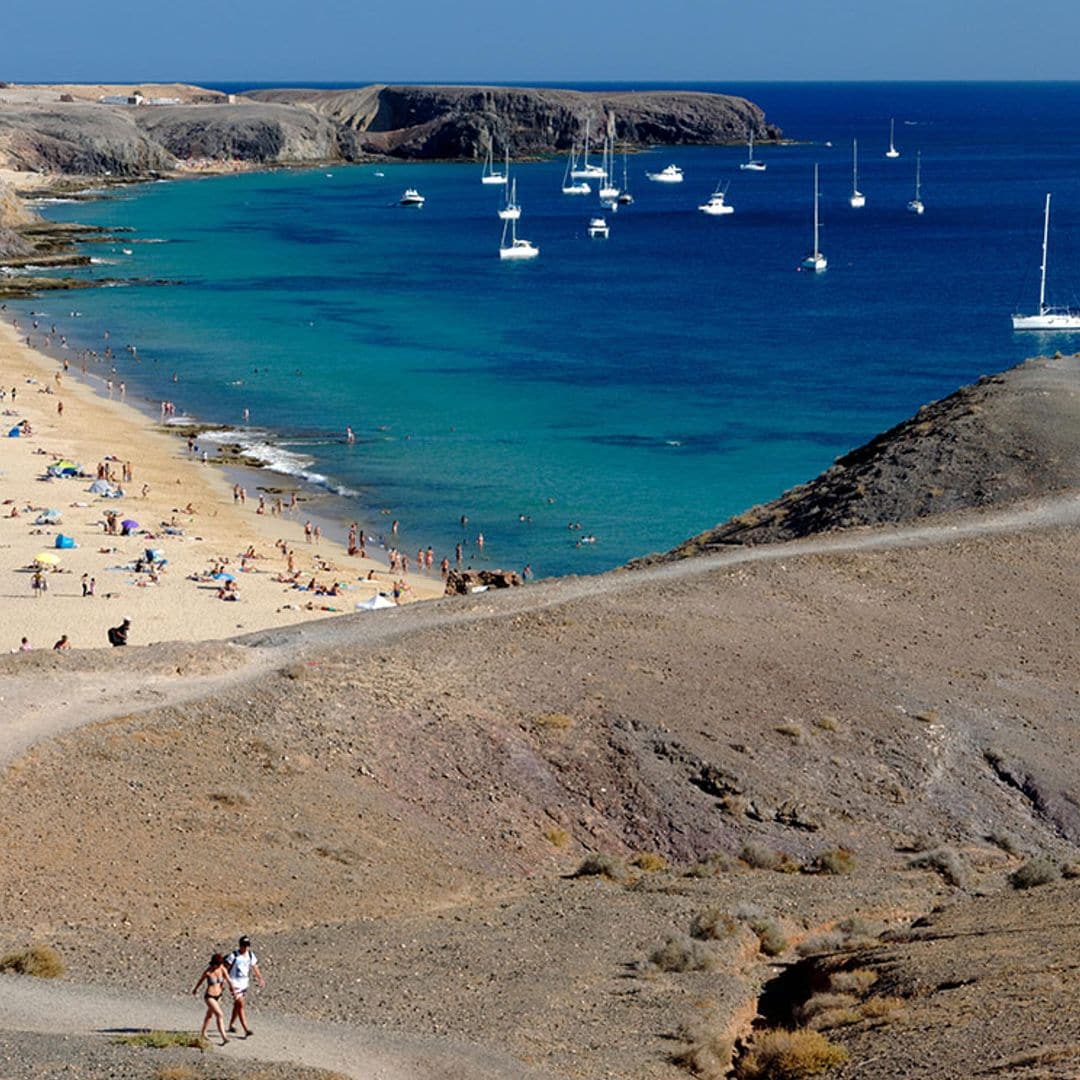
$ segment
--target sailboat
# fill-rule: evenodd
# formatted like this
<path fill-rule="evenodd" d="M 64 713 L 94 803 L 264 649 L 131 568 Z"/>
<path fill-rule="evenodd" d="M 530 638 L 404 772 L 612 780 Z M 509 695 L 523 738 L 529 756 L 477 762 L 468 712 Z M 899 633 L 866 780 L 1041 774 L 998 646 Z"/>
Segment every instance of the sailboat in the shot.
<path fill-rule="evenodd" d="M 634 203 L 633 195 L 628 191 L 627 153 L 624 148 L 623 159 L 623 166 L 622 189 L 617 200 L 618 204 L 627 205 Z"/>
<path fill-rule="evenodd" d="M 598 193 L 601 202 L 609 202 L 615 200 L 620 193 L 620 189 L 613 182 L 613 162 L 614 150 L 612 137 L 605 137 L 603 160 L 604 178 Z"/>
<path fill-rule="evenodd" d="M 801 261 L 801 268 L 817 272 L 821 272 L 827 269 L 827 259 L 821 252 L 819 248 L 819 201 L 818 166 L 815 162 L 814 171 L 813 212 L 813 250 Z"/>
<path fill-rule="evenodd" d="M 539 253 L 539 248 L 527 240 L 518 238 L 516 232 L 517 219 L 513 218 L 504 221 L 499 251 L 499 257 L 503 260 L 523 260 L 537 257 Z M 510 233 L 509 240 L 507 235 L 508 229 Z"/>
<path fill-rule="evenodd" d="M 586 123 L 583 157 L 581 167 L 571 170 L 571 177 L 575 179 L 586 179 L 601 178 L 605 175 L 603 168 L 589 163 L 589 155 L 590 143 L 589 139 L 590 127 L 590 120 L 587 116 Z"/>
<path fill-rule="evenodd" d="M 592 191 L 588 181 L 574 179 L 577 162 L 577 155 L 576 146 L 573 146 L 569 154 L 561 188 L 563 195 L 587 195 Z"/>
<path fill-rule="evenodd" d="M 917 151 L 916 179 L 914 198 L 906 204 L 908 211 L 920 215 L 924 213 L 925 207 L 920 197 L 921 187 L 921 151 Z"/>
<path fill-rule="evenodd" d="M 486 185 L 503 185 L 507 183 L 509 168 L 509 150 L 506 151 L 506 171 L 500 172 L 493 167 L 493 142 L 490 141 L 482 173 L 481 182 Z"/>
<path fill-rule="evenodd" d="M 857 145 L 857 139 L 853 139 L 853 183 L 852 192 L 849 198 L 849 203 L 852 208 L 861 208 L 866 206 L 866 196 L 858 190 L 858 168 Z"/>
<path fill-rule="evenodd" d="M 1080 310 L 1063 307 L 1054 307 L 1045 303 L 1050 206 L 1051 194 L 1047 193 L 1045 202 L 1038 314 L 1032 315 L 1013 314 L 1012 319 L 1013 331 L 1022 330 L 1054 331 L 1063 330 L 1080 331 Z"/>
<path fill-rule="evenodd" d="M 754 138 L 753 127 L 749 127 L 748 150 L 748 160 L 739 166 L 742 171 L 765 171 L 767 167 L 765 163 L 760 161 L 756 161 L 753 156 L 753 146 Z"/>
<path fill-rule="evenodd" d="M 885 156 L 888 158 L 900 158 L 900 152 L 895 148 L 894 139 L 895 121 L 891 117 L 890 122 L 890 141 L 889 148 L 886 152 Z"/>
<path fill-rule="evenodd" d="M 499 219 L 506 221 L 515 221 L 519 219 L 521 215 L 521 209 L 516 200 L 516 177 L 506 190 L 506 197 L 503 205 L 498 212 Z"/>

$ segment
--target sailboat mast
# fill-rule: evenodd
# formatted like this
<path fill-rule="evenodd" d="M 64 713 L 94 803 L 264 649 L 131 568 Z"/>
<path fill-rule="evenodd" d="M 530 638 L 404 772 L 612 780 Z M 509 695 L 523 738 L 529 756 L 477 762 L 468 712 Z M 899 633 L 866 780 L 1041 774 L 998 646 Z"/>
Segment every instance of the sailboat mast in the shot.
<path fill-rule="evenodd" d="M 1051 195 L 1047 192 L 1045 204 L 1043 237 L 1039 303 L 1039 314 L 1045 313 L 1045 295 L 1048 243 L 1048 231 Z"/>
<path fill-rule="evenodd" d="M 857 139 L 853 139 L 853 193 L 857 191 L 858 186 L 857 179 Z"/>
<path fill-rule="evenodd" d="M 918 201 L 920 197 L 921 183 L 921 151 L 917 151 L 917 158 L 916 181 L 915 200 Z"/>
<path fill-rule="evenodd" d="M 818 199 L 818 164 L 814 165 L 814 202 L 813 225 L 813 249 L 814 257 L 817 258 L 819 254 L 819 222 Z"/>

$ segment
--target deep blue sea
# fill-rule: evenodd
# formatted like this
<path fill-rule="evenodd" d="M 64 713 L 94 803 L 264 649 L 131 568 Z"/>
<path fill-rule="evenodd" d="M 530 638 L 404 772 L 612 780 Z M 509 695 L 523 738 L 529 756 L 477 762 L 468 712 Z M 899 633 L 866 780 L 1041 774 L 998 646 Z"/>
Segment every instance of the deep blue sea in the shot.
<path fill-rule="evenodd" d="M 253 434 L 296 456 L 286 461 L 348 494 L 322 508 L 336 522 L 358 517 L 377 533 L 397 517 L 405 550 L 432 543 L 441 557 L 463 534 L 485 533 L 486 551 L 467 553 L 474 565 L 532 566 L 537 575 L 598 571 L 674 543 L 820 472 L 837 456 L 961 384 L 1044 350 L 1080 350 L 1080 335 L 1014 335 L 1008 315 L 1036 304 L 1044 193 L 1053 192 L 1050 293 L 1056 302 L 1071 302 L 1080 271 L 1080 84 L 728 84 L 698 87 L 744 93 L 801 145 L 759 148 L 767 173 L 740 172 L 745 148 L 672 148 L 630 156 L 629 176 L 635 204 L 608 215 L 610 239 L 589 240 L 585 228 L 597 199 L 561 195 L 563 159 L 514 167 L 523 214 L 518 232 L 540 246 L 540 259 L 522 266 L 499 262 L 499 189 L 479 184 L 479 167 L 441 164 L 369 165 L 151 184 L 122 191 L 109 201 L 48 206 L 50 218 L 132 227 L 131 244 L 93 245 L 94 275 L 172 279 L 182 284 L 93 290 L 34 301 L 73 343 L 100 346 L 107 326 L 130 396 L 174 400 L 181 411 L 235 429 L 248 408 Z M 811 240 L 811 169 L 820 162 L 823 275 L 795 271 Z M 695 210 L 721 181 L 736 214 L 712 219 Z M 850 209 L 851 137 L 859 137 L 864 210 Z M 682 185 L 650 184 L 644 174 L 673 161 L 686 172 Z M 910 215 L 916 150 L 921 150 L 925 216 Z M 396 199 L 411 185 L 428 197 L 422 211 L 398 208 Z M 891 115 L 901 158 L 884 159 Z M 355 446 L 343 443 L 346 424 L 358 433 Z M 119 348 L 136 342 L 139 362 Z"/>

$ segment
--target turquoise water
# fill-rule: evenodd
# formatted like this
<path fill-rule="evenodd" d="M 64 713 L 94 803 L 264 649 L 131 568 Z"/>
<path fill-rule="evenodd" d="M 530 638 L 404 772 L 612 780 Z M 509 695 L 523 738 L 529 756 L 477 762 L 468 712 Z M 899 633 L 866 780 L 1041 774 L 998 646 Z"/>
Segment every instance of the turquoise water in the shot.
<path fill-rule="evenodd" d="M 441 557 L 463 536 L 486 535 L 485 553 L 466 547 L 473 565 L 532 566 L 537 575 L 597 571 L 663 548 L 817 473 L 843 452 L 955 386 L 1044 349 L 1080 349 L 1080 336 L 1014 336 L 1007 320 L 1017 303 L 1035 304 L 1043 194 L 1054 191 L 1051 292 L 1069 302 L 1080 259 L 1080 87 L 1070 86 L 763 86 L 744 88 L 789 135 L 819 144 L 761 149 L 767 173 L 741 173 L 739 148 L 681 148 L 631 156 L 628 169 L 636 203 L 611 215 L 607 242 L 585 236 L 597 200 L 561 196 L 562 161 L 523 164 L 515 170 L 524 213 L 518 231 L 542 248 L 534 264 L 506 265 L 497 259 L 499 190 L 481 186 L 477 167 L 432 164 L 344 167 L 144 185 L 105 202 L 50 206 L 51 218 L 133 227 L 132 244 L 90 245 L 95 275 L 174 279 L 183 284 L 96 290 L 33 302 L 72 342 L 99 345 L 108 326 L 119 373 L 134 393 L 234 429 L 250 409 L 251 436 L 296 456 L 279 460 L 346 494 L 324 508 L 337 521 L 358 517 L 377 533 L 397 517 L 405 550 L 432 543 Z M 824 276 L 794 271 L 809 244 L 812 163 L 821 164 Z M 730 183 L 731 218 L 711 219 L 694 210 L 720 180 Z M 849 209 L 850 137 L 859 136 L 865 210 Z M 908 215 L 917 146 L 923 150 L 923 218 Z M 650 184 L 643 175 L 673 160 L 685 170 L 683 185 Z M 417 186 L 429 200 L 419 212 L 395 206 L 404 187 Z M 889 115 L 896 115 L 900 161 L 884 160 Z M 342 439 L 347 424 L 358 433 L 355 446 Z M 120 347 L 137 343 L 138 363 Z"/>

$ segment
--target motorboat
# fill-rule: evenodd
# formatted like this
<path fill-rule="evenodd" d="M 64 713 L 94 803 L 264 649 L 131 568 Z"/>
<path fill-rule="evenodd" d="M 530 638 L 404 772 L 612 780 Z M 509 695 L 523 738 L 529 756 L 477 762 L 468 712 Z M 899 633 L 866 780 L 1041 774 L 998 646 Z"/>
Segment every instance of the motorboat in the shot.
<path fill-rule="evenodd" d="M 399 201 L 400 206 L 407 206 L 420 207 L 424 205 L 426 198 L 413 188 L 407 188 L 404 192 Z"/>
<path fill-rule="evenodd" d="M 590 238 L 608 238 L 610 230 L 606 220 L 602 217 L 593 217 L 589 222 L 587 230 Z"/>
<path fill-rule="evenodd" d="M 682 170 L 678 165 L 670 164 L 658 172 L 647 172 L 647 178 L 651 181 L 665 183 L 681 183 L 684 179 L 684 175 Z"/>
<path fill-rule="evenodd" d="M 734 213 L 734 207 L 725 203 L 725 199 L 726 191 L 719 186 L 716 189 L 704 204 L 699 205 L 698 209 L 704 213 L 713 216 L 729 215 Z"/>

